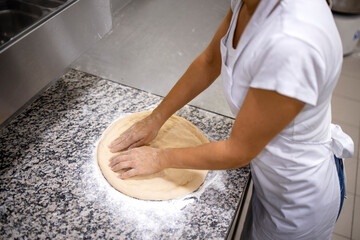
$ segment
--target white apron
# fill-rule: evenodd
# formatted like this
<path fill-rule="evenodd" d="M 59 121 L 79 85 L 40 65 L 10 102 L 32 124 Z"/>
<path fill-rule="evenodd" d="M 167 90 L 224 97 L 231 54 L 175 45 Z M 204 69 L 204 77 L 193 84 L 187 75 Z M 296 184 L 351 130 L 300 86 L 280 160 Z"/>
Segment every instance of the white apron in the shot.
<path fill-rule="evenodd" d="M 339 126 L 331 125 L 329 136 L 328 140 L 319 142 L 308 142 L 294 141 L 281 134 L 274 138 L 256 158 L 251 161 L 251 168 L 254 185 L 252 204 L 252 212 L 253 218 L 249 229 L 244 229 L 247 235 L 247 239 L 277 239 L 330 239 L 339 208 L 340 198 L 339 182 L 334 161 L 334 154 L 339 158 L 350 158 L 353 153 L 353 143 L 350 137 L 343 133 Z M 234 15 L 227 33 L 220 43 L 222 59 L 222 69 L 221 73 L 225 94 L 232 113 L 236 116 L 246 95 L 250 84 L 244 74 L 244 79 L 234 79 L 234 68 L 243 53 L 251 58 L 251 51 L 246 47 L 254 40 L 261 29 L 274 14 L 269 14 L 277 11 L 276 7 L 280 0 L 262 0 L 248 25 L 243 33 L 236 49 L 230 47 L 241 3 L 236 4 L 233 8 Z M 236 81 L 244 81 L 241 86 L 234 87 Z M 243 62 L 248 58 L 243 57 Z"/>

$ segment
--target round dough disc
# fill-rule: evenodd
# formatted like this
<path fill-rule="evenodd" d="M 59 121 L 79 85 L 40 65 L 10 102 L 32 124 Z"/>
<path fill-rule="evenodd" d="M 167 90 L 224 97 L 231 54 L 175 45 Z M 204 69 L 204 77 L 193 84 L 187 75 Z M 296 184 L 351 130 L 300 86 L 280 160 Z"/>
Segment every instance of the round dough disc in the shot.
<path fill-rule="evenodd" d="M 194 191 L 200 187 L 204 180 L 208 171 L 204 170 L 176 169 L 169 168 L 154 174 L 143 176 L 138 176 L 123 180 L 117 177 L 120 172 L 113 172 L 109 166 L 109 159 L 117 153 L 110 153 L 108 145 L 122 133 L 126 130 L 133 124 L 149 115 L 151 111 L 136 113 L 117 120 L 110 125 L 103 133 L 98 144 L 96 154 L 98 164 L 104 176 L 107 180 L 114 188 L 127 195 L 135 198 L 147 200 L 166 200 L 180 197 Z M 162 127 L 157 136 L 148 146 L 158 148 L 176 148 L 191 147 L 210 142 L 195 126 L 185 119 L 177 116 L 171 116 Z"/>

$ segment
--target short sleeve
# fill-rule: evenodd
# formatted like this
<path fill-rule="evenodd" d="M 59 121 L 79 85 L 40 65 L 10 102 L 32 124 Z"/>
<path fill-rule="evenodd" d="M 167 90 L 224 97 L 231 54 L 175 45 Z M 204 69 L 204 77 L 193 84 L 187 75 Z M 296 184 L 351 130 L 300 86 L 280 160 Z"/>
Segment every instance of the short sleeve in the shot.
<path fill-rule="evenodd" d="M 295 38 L 287 37 L 289 38 L 284 37 L 268 45 L 256 59 L 252 65 L 250 73 L 253 76 L 249 87 L 275 91 L 281 94 L 301 101 L 314 106 L 317 103 L 320 85 L 324 80 L 324 63 L 317 51 L 307 43 Z"/>

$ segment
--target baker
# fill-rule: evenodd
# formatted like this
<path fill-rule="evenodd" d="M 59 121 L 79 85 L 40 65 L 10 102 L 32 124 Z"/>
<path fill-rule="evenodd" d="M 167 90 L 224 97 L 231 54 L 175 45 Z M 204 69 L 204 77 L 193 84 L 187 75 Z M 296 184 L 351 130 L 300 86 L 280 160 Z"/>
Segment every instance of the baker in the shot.
<path fill-rule="evenodd" d="M 243 239 L 330 239 L 337 218 L 340 211 L 344 195 L 343 170 L 343 158 L 350 158 L 353 153 L 353 141 L 337 126 L 331 124 L 331 96 L 340 74 L 342 63 L 342 51 L 341 42 L 329 6 L 325 0 L 233 0 L 231 4 L 231 8 L 218 29 L 209 45 L 193 62 L 184 74 L 150 116 L 136 123 L 110 144 L 109 148 L 113 152 L 123 151 L 112 158 L 110 165 L 113 171 L 127 170 L 119 176 L 124 179 L 137 175 L 150 174 L 166 168 L 217 169 L 229 169 L 242 167 L 250 164 L 254 184 L 251 213 L 243 233 Z M 159 149 L 143 146 L 153 140 L 166 120 L 179 109 L 204 90 L 221 74 L 229 106 L 236 117 L 230 137 L 226 140 L 204 144 L 193 148 Z"/>

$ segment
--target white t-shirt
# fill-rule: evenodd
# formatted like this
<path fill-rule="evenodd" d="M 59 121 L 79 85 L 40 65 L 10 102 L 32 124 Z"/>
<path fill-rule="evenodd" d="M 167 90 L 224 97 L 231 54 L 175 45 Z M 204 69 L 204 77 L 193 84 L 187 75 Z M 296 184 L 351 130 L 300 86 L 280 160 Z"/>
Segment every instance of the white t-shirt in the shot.
<path fill-rule="evenodd" d="M 296 117 L 278 136 L 274 138 L 256 158 L 251 161 L 251 167 L 255 190 L 253 198 L 253 218 L 252 239 L 330 239 L 333 227 L 336 220 L 340 198 L 338 179 L 333 159 L 334 152 L 333 147 L 331 120 L 331 95 L 339 77 L 342 63 L 342 52 L 341 41 L 330 10 L 325 0 L 261 0 L 255 12 L 242 35 L 236 49 L 232 45 L 238 14 L 242 4 L 241 1 L 232 1 L 233 17 L 228 32 L 221 41 L 222 65 L 222 76 L 225 93 L 232 112 L 236 115 L 241 107 L 249 87 L 271 90 L 306 103 L 304 108 Z"/>

